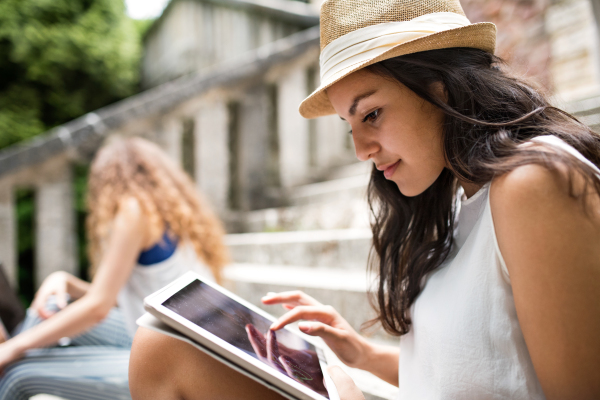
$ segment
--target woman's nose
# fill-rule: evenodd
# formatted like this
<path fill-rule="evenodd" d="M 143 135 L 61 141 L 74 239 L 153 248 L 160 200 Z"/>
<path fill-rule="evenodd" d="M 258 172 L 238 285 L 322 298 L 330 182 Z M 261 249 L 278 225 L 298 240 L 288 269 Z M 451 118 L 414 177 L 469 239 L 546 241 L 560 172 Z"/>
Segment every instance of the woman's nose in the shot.
<path fill-rule="evenodd" d="M 371 138 L 353 132 L 353 139 L 355 147 L 355 151 L 357 158 L 361 161 L 366 161 L 370 159 L 375 154 L 380 150 L 379 144 Z"/>

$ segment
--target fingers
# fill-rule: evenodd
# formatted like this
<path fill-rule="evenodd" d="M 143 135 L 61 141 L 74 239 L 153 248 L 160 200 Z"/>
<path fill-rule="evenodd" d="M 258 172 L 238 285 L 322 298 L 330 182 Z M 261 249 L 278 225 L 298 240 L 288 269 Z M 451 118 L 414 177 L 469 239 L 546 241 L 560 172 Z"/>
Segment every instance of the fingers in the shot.
<path fill-rule="evenodd" d="M 38 314 L 40 318 L 44 319 L 48 319 L 49 318 L 56 313 L 55 311 L 51 311 L 44 307 L 43 307 L 38 310 Z"/>
<path fill-rule="evenodd" d="M 69 294 L 64 290 L 59 292 L 56 295 L 56 304 L 58 308 L 62 310 L 63 309 L 68 305 Z"/>
<path fill-rule="evenodd" d="M 296 307 L 294 306 L 309 305 L 315 306 L 322 305 L 318 301 L 301 291 L 292 291 L 277 293 L 269 293 L 261 299 L 264 304 L 268 305 L 284 303 L 287 306 L 291 308 Z"/>
<path fill-rule="evenodd" d="M 341 400 L 365 400 L 364 396 L 360 390 L 355 384 L 351 377 L 346 374 L 339 366 L 331 366 L 326 370 L 333 381 L 337 389 L 337 391 Z"/>
<path fill-rule="evenodd" d="M 270 329 L 274 330 L 278 330 L 287 325 L 300 319 L 311 320 L 316 320 L 329 325 L 336 315 L 336 311 L 332 307 L 319 305 L 320 306 L 300 306 L 296 307 L 281 317 L 271 325 Z"/>
<path fill-rule="evenodd" d="M 48 310 L 46 307 L 48 300 L 49 295 L 45 294 L 39 294 L 34 301 L 30 307 L 35 310 L 40 318 L 46 319 L 53 315 L 56 311 Z"/>
<path fill-rule="evenodd" d="M 298 328 L 304 333 L 313 336 L 317 336 L 323 338 L 326 342 L 330 341 L 344 339 L 347 337 L 347 333 L 340 329 L 335 328 L 329 325 L 314 321 L 306 321 L 298 323 Z"/>

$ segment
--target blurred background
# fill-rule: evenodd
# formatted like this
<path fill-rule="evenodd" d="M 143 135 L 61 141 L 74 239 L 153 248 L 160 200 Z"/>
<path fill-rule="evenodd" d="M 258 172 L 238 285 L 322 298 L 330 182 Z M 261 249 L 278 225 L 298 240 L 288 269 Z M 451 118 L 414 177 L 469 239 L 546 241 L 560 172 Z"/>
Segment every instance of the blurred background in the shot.
<path fill-rule="evenodd" d="M 89 162 L 102 142 L 109 136 L 141 136 L 156 142 L 184 167 L 224 221 L 229 232 L 227 238 L 235 263 L 224 272 L 228 287 L 257 304 L 264 292 L 300 288 L 337 308 L 356 327 L 372 315 L 366 299 L 365 267 L 371 238 L 365 195 L 370 163 L 356 163 L 348 126 L 336 116 L 304 121 L 297 111 L 299 103 L 319 84 L 319 0 L 309 3 L 287 0 L 1 0 L 0 5 L 0 263 L 26 306 L 37 287 L 52 271 L 65 270 L 87 279 L 84 196 Z M 600 0 L 462 0 L 464 10 L 472 22 L 493 21 L 499 28 L 497 54 L 507 61 L 512 71 L 552 96 L 554 102 L 595 128 L 600 122 Z"/>
<path fill-rule="evenodd" d="M 335 116 L 305 121 L 297 111 L 299 103 L 318 85 L 319 27 L 319 2 L 281 0 L 1 0 L 0 5 L 0 263 L 24 305 L 28 305 L 38 285 L 53 271 L 64 270 L 88 279 L 84 222 L 86 213 L 84 197 L 89 163 L 102 142 L 109 136 L 142 136 L 158 144 L 187 171 L 228 227 L 227 241 L 235 263 L 224 271 L 226 286 L 260 306 L 260 297 L 268 291 L 300 289 L 337 308 L 356 329 L 373 315 L 365 295 L 370 281 L 364 277 L 371 237 L 365 193 L 371 163 L 356 163 L 348 125 Z M 497 54 L 507 61 L 512 71 L 552 96 L 554 102 L 596 129 L 600 123 L 600 0 L 462 0 L 464 10 L 472 22 L 491 21 L 498 25 Z M 376 398 L 391 398 L 390 388 L 363 383 Z M 373 336 L 388 340 L 380 331 Z"/>

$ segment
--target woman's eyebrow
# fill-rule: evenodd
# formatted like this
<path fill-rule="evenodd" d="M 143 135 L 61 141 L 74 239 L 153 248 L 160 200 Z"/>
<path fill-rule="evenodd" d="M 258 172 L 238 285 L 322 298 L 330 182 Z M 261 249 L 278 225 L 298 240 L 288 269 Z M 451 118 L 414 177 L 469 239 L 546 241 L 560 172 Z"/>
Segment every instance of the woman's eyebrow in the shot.
<path fill-rule="evenodd" d="M 378 90 L 373 90 L 359 95 L 355 97 L 352 105 L 349 110 L 349 115 L 354 116 L 359 102 L 365 98 L 366 98 L 374 94 Z"/>

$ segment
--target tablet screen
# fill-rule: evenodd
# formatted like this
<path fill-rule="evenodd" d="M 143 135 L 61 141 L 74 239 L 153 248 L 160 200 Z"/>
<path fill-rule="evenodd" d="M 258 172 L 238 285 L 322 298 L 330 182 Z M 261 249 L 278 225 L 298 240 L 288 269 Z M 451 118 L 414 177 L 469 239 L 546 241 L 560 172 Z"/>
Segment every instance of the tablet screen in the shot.
<path fill-rule="evenodd" d="M 165 307 L 237 348 L 275 369 L 287 375 L 325 397 L 329 398 L 323 383 L 323 378 L 316 347 L 291 332 L 284 329 L 275 332 L 268 330 L 272 322 L 224 294 L 201 281 L 196 279 L 161 304 Z"/>

